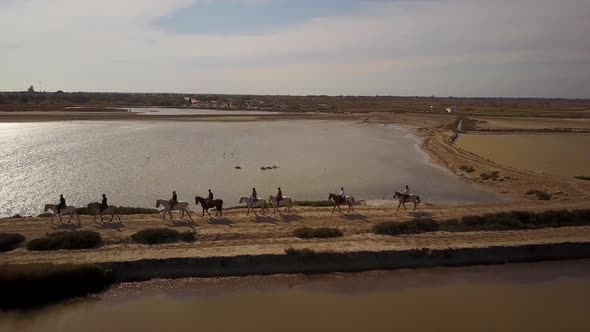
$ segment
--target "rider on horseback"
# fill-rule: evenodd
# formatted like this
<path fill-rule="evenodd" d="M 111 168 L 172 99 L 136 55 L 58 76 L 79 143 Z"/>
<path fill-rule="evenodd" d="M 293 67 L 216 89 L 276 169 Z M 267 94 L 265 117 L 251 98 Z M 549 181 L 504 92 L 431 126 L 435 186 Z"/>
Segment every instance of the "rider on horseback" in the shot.
<path fill-rule="evenodd" d="M 410 195 L 410 190 L 408 185 L 406 185 L 405 188 L 405 189 L 402 193 L 404 202 L 405 201 L 407 201 Z"/>
<path fill-rule="evenodd" d="M 342 186 L 339 194 L 340 202 L 340 203 L 344 203 L 346 198 L 343 187 Z"/>
<path fill-rule="evenodd" d="M 100 207 L 100 211 L 101 213 L 106 209 L 108 205 L 107 202 L 107 198 L 105 194 L 102 194 L 102 201 Z"/>
<path fill-rule="evenodd" d="M 280 202 L 284 199 L 283 196 L 282 191 L 280 187 L 278 187 L 278 192 L 276 196 L 277 206 L 277 207 L 280 206 Z"/>
<path fill-rule="evenodd" d="M 208 197 L 206 202 L 206 206 L 210 206 L 213 202 L 214 198 L 214 194 L 212 193 L 211 189 L 208 189 Z"/>
<path fill-rule="evenodd" d="M 256 189 L 254 188 L 252 188 L 252 192 L 251 199 L 252 202 L 256 202 L 258 200 L 257 195 Z"/>
<path fill-rule="evenodd" d="M 173 193 L 172 197 L 170 201 L 170 209 L 172 209 L 177 203 L 178 205 L 178 202 L 177 195 L 175 191 L 173 191 Z"/>
<path fill-rule="evenodd" d="M 61 210 L 62 209 L 66 207 L 66 202 L 64 197 L 60 193 L 60 197 L 59 201 L 60 201 L 56 208 L 57 208 L 57 213 L 60 214 Z"/>

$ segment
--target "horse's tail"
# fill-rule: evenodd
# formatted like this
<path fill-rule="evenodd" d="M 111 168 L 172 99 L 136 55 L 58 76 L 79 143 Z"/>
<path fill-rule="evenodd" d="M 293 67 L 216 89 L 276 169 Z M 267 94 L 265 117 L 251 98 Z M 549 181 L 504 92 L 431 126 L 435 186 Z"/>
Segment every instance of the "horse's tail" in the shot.
<path fill-rule="evenodd" d="M 416 199 L 417 203 L 420 203 L 420 198 L 418 195 Z"/>

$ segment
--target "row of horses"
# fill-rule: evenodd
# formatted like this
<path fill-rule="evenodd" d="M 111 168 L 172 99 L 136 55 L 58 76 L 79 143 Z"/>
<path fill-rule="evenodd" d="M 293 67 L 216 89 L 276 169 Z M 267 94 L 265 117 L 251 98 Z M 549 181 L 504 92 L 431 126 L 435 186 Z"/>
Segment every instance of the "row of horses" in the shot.
<path fill-rule="evenodd" d="M 275 214 L 280 206 L 285 208 L 285 212 L 290 212 L 294 204 L 294 200 L 288 196 L 284 196 L 279 203 L 275 196 L 269 195 L 268 200 L 262 199 L 253 200 L 251 197 L 243 196 L 239 198 L 239 204 L 246 204 L 248 216 L 251 210 L 257 215 L 256 210 L 258 207 L 263 215 L 272 207 Z M 163 207 L 163 213 L 162 217 L 164 220 L 167 212 L 172 220 L 172 211 L 181 211 L 181 220 L 186 213 L 191 221 L 192 220 L 191 211 L 188 202 L 178 202 L 172 206 L 170 201 L 165 199 L 158 199 L 156 202 L 156 208 Z M 118 207 L 109 205 L 102 209 L 100 203 L 96 202 L 92 202 L 87 205 L 88 210 L 94 215 L 93 222 L 99 216 L 102 223 L 104 215 L 111 215 L 110 222 L 116 217 L 121 224 L 121 219 L 118 213 Z M 202 206 L 202 218 L 206 212 L 211 219 L 210 209 L 216 208 L 215 217 L 223 216 L 223 200 L 217 199 L 211 201 L 199 196 L 195 196 L 195 204 Z M 53 222 L 55 215 L 59 216 L 60 223 L 62 220 L 62 215 L 69 215 L 69 222 L 71 222 L 72 217 L 76 217 L 80 224 L 80 219 L 75 206 L 67 206 L 60 209 L 54 204 L 46 204 L 44 211 L 48 212 L 50 209 L 53 213 L 51 220 Z M 353 196 L 342 197 L 334 193 L 330 193 L 327 199 L 334 204 L 332 211 L 334 214 L 336 207 L 341 213 L 341 205 L 346 205 L 348 208 L 347 213 L 354 211 L 355 199 Z M 393 198 L 399 200 L 398 211 L 402 205 L 406 211 L 405 202 L 413 202 L 415 211 L 420 200 L 419 196 L 415 195 L 405 196 L 399 192 L 395 191 Z"/>

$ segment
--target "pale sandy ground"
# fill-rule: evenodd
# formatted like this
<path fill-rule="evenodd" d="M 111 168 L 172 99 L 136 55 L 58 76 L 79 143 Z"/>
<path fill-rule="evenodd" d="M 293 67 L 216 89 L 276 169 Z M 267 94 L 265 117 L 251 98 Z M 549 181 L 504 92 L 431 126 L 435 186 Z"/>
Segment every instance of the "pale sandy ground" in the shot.
<path fill-rule="evenodd" d="M 195 223 L 186 220 L 176 222 L 164 221 L 157 215 L 123 216 L 123 224 L 111 223 L 107 224 L 93 223 L 91 217 L 82 217 L 82 227 L 68 224 L 49 223 L 49 218 L 0 219 L 0 229 L 4 232 L 18 232 L 30 239 L 55 231 L 79 229 L 99 231 L 105 240 L 105 247 L 94 250 L 46 252 L 30 252 L 22 248 L 8 253 L 0 254 L 0 263 L 51 262 L 101 262 L 135 260 L 150 258 L 226 256 L 283 253 L 285 248 L 291 247 L 338 251 L 373 251 L 418 248 L 455 248 L 563 242 L 581 242 L 590 241 L 590 227 L 580 227 L 523 231 L 449 233 L 443 232 L 393 237 L 372 234 L 371 227 L 377 223 L 385 221 L 401 221 L 420 216 L 442 219 L 459 217 L 463 215 L 526 209 L 530 210 L 590 208 L 588 201 L 575 202 L 536 202 L 449 207 L 445 206 L 422 207 L 418 211 L 396 212 L 391 203 L 385 206 L 359 206 L 353 214 L 331 214 L 330 208 L 297 208 L 289 214 L 268 214 L 264 216 L 247 216 L 243 209 L 227 211 L 223 218 L 195 218 Z M 144 228 L 169 227 L 182 231 L 194 229 L 197 233 L 197 243 L 177 244 L 151 246 L 131 244 L 128 236 Z M 343 231 L 345 237 L 325 240 L 301 240 L 292 235 L 293 230 L 301 226 L 320 227 L 337 227 Z"/>
<path fill-rule="evenodd" d="M 281 253 L 288 247 L 308 247 L 318 250 L 351 251 L 363 250 L 372 251 L 417 248 L 451 248 L 567 242 L 590 242 L 590 227 L 578 227 L 520 231 L 449 233 L 442 232 L 394 237 L 374 235 L 371 230 L 372 225 L 384 221 L 401 221 L 421 216 L 439 219 L 454 218 L 466 215 L 503 211 L 590 208 L 590 182 L 528 172 L 484 160 L 449 143 L 452 133 L 443 127 L 454 120 L 453 116 L 439 115 L 365 113 L 346 115 L 346 119 L 370 123 L 400 124 L 412 126 L 423 140 L 422 147 L 430 156 L 433 161 L 455 173 L 481 185 L 488 190 L 503 194 L 513 202 L 500 204 L 461 206 L 421 206 L 417 212 L 396 212 L 392 202 L 367 206 L 360 206 L 354 214 L 331 214 L 329 208 L 297 208 L 292 214 L 259 216 L 246 216 L 243 210 L 228 210 L 224 217 L 210 220 L 198 217 L 195 223 L 184 221 L 174 223 L 162 221 L 157 215 L 145 216 L 123 216 L 123 225 L 93 223 L 90 217 L 82 217 L 82 229 L 98 230 L 105 240 L 105 246 L 95 250 L 47 252 L 30 252 L 21 248 L 12 252 L 0 254 L 0 263 L 56 262 L 101 262 L 134 260 L 147 258 L 196 257 Z M 170 227 L 180 230 L 194 229 L 198 234 L 196 243 L 149 246 L 130 244 L 129 235 L 139 230 L 153 227 Z M 30 239 L 51 232 L 79 228 L 68 225 L 50 224 L 48 218 L 0 219 L 0 232 L 18 232 Z M 302 226 L 324 226 L 337 227 L 345 233 L 343 238 L 325 240 L 301 240 L 292 236 L 292 230 Z M 556 199 L 548 202 L 533 201 L 524 194 L 530 189 L 543 189 L 553 193 Z M 500 170 L 501 176 L 510 178 L 502 182 L 484 181 L 479 179 L 479 173 Z M 458 169 L 462 165 L 472 165 L 477 171 L 469 174 Z"/>
<path fill-rule="evenodd" d="M 563 128 L 574 129 L 578 128 L 583 129 L 590 129 L 590 119 L 572 119 L 550 118 L 533 118 L 511 117 L 481 117 L 475 116 L 470 118 L 479 121 L 478 128 L 485 129 L 550 129 Z"/>

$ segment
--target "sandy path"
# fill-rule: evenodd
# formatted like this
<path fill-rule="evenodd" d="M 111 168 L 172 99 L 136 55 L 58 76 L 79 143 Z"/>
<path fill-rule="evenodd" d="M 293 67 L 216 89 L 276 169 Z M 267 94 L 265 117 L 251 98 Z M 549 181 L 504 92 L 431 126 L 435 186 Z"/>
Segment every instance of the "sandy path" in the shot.
<path fill-rule="evenodd" d="M 420 216 L 442 219 L 459 217 L 463 215 L 523 209 L 529 210 L 590 208 L 590 202 L 581 201 L 577 202 L 539 202 L 481 205 L 451 207 L 447 206 L 429 206 L 414 212 L 395 212 L 390 203 L 385 206 L 360 206 L 354 214 L 331 214 L 330 208 L 298 208 L 291 214 L 269 214 L 265 216 L 246 216 L 244 210 L 231 210 L 222 218 L 206 219 L 198 217 L 194 223 L 186 220 L 173 223 L 163 220 L 158 215 L 123 216 L 123 225 L 93 223 L 92 218 L 82 217 L 82 227 L 59 223 L 49 224 L 49 218 L 0 219 L 0 232 L 18 232 L 30 239 L 42 236 L 47 233 L 62 230 L 81 229 L 99 231 L 105 240 L 105 246 L 97 250 L 46 252 L 30 252 L 22 248 L 12 252 L 0 254 L 0 263 L 51 262 L 96 262 L 133 260 L 149 258 L 225 256 L 281 253 L 288 247 L 308 247 L 320 250 L 349 251 L 373 251 L 418 248 L 481 247 L 503 245 L 590 241 L 590 227 L 580 227 L 523 231 L 449 233 L 443 232 L 395 237 L 374 235 L 371 231 L 372 225 L 384 221 L 401 221 Z M 128 237 L 139 230 L 153 227 L 170 227 L 181 231 L 194 229 L 197 233 L 197 242 L 192 244 L 176 244 L 153 246 L 131 244 Z M 321 240 L 302 240 L 294 237 L 291 231 L 302 226 L 318 227 L 323 226 L 337 227 L 344 232 L 344 238 Z"/>

